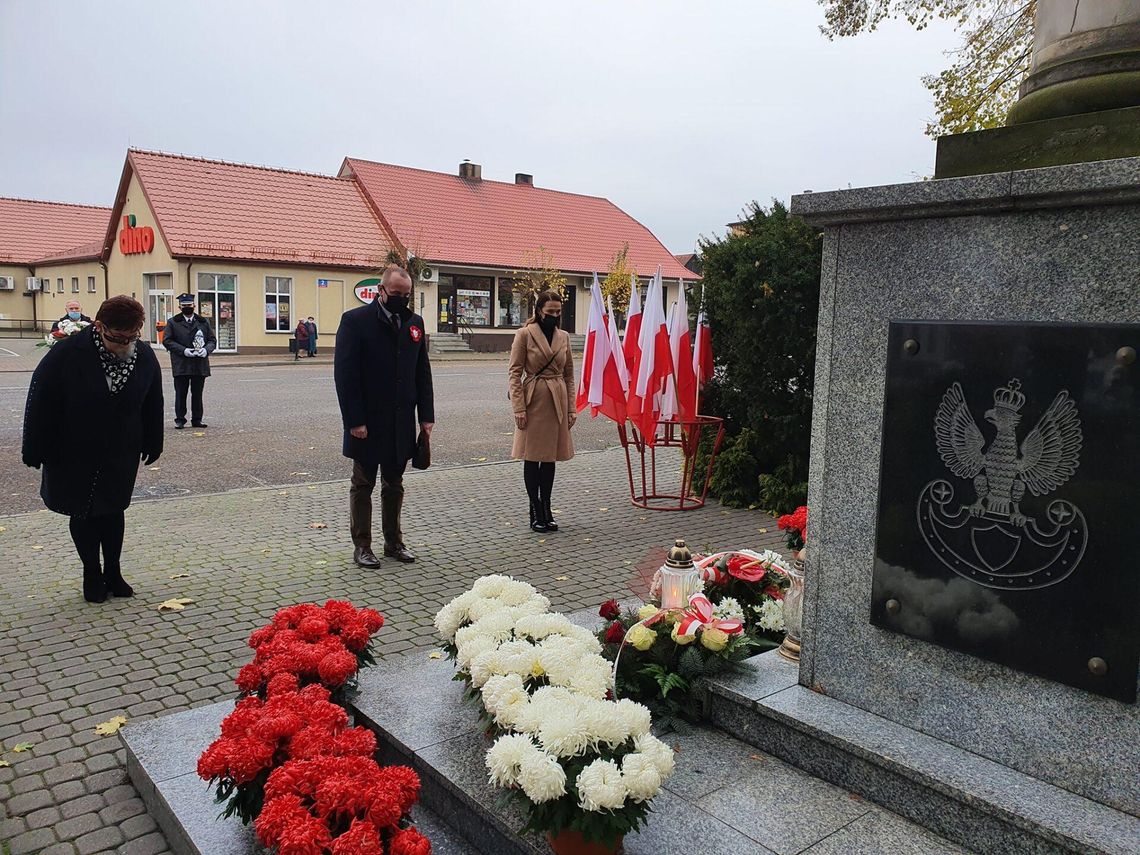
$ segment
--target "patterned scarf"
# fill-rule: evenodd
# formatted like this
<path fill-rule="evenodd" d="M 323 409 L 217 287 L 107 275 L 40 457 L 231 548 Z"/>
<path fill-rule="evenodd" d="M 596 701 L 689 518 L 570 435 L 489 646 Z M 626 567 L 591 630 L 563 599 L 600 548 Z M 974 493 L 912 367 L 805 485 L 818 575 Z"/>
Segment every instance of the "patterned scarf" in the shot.
<path fill-rule="evenodd" d="M 138 357 L 137 344 L 131 358 L 122 361 L 107 349 L 98 331 L 93 329 L 95 342 L 105 374 L 108 379 L 110 392 L 112 396 L 120 392 L 127 382 L 136 365 Z"/>

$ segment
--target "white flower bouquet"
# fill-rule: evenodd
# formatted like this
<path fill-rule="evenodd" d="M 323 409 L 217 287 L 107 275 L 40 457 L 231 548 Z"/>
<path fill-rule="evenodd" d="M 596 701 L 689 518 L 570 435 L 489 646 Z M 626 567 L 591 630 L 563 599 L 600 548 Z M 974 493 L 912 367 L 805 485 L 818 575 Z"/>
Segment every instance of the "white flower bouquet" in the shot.
<path fill-rule="evenodd" d="M 479 578 L 471 589 L 443 607 L 436 616 L 435 626 L 472 692 L 478 692 L 488 721 L 500 734 L 485 757 L 491 781 L 525 803 L 529 819 L 524 830 L 546 833 L 553 838 L 564 832 L 578 832 L 584 839 L 612 846 L 644 822 L 650 810 L 649 803 L 674 768 L 673 750 L 650 733 L 650 710 L 630 700 L 611 701 L 611 663 L 601 656 L 601 644 L 589 630 L 572 624 L 564 615 L 548 612 L 549 601 L 527 583 L 498 575 Z"/>
<path fill-rule="evenodd" d="M 50 347 L 58 341 L 69 337 L 77 333 L 91 325 L 86 321 L 72 321 L 69 317 L 58 322 L 55 329 L 44 336 L 44 341 L 36 343 L 38 347 Z"/>

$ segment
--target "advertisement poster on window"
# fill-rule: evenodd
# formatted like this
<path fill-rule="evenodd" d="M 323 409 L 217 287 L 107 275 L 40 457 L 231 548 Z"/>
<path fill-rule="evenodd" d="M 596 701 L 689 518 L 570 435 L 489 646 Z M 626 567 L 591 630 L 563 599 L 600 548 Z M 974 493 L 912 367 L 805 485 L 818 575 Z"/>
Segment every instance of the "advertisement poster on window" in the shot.
<path fill-rule="evenodd" d="M 204 318 L 208 319 L 213 317 L 213 302 L 201 301 L 199 304 L 199 314 Z"/>
<path fill-rule="evenodd" d="M 276 303 L 265 303 L 265 317 L 267 322 L 275 322 L 277 319 L 277 308 Z"/>

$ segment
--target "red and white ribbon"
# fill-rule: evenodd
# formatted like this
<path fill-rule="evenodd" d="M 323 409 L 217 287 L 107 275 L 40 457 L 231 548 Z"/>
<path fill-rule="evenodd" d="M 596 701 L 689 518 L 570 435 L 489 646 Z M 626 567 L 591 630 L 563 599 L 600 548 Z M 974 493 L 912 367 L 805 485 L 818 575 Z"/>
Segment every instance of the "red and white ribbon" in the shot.
<path fill-rule="evenodd" d="M 697 593 L 690 596 L 689 601 L 689 608 L 684 611 L 680 622 L 677 627 L 678 636 L 694 637 L 699 630 L 718 629 L 729 635 L 737 634 L 743 632 L 743 622 L 739 620 L 724 620 L 714 618 L 714 607 L 710 600 L 703 594 Z"/>

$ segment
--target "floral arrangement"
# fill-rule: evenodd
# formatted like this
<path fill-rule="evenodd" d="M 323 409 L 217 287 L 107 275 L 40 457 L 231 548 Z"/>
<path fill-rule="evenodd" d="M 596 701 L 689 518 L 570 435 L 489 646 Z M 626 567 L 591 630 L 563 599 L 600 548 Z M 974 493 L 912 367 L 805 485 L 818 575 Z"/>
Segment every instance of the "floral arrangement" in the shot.
<path fill-rule="evenodd" d="M 794 551 L 803 550 L 807 537 L 807 527 L 808 507 L 800 506 L 791 514 L 780 516 L 777 520 L 778 529 L 786 531 L 787 546 Z"/>
<path fill-rule="evenodd" d="M 318 682 L 336 693 L 353 686 L 359 668 L 375 663 L 371 649 L 372 637 L 384 624 L 384 617 L 371 608 L 356 608 L 349 602 L 330 600 L 323 607 L 312 604 L 300 604 L 279 610 L 268 625 L 253 632 L 247 643 L 256 651 L 254 660 L 240 669 L 235 682 L 242 693 L 264 697 L 269 681 L 278 674 L 294 674 L 302 686 Z"/>
<path fill-rule="evenodd" d="M 760 642 L 760 649 L 768 649 L 779 645 L 784 630 L 783 599 L 790 585 L 789 567 L 783 556 L 772 550 L 758 551 L 742 550 L 714 554 L 698 560 L 696 564 L 701 572 L 705 593 L 714 604 L 718 614 L 740 616 L 745 622 L 746 632 Z"/>
<path fill-rule="evenodd" d="M 608 600 L 599 608 L 599 615 L 606 621 L 596 635 L 603 646 L 603 656 L 617 667 L 615 694 L 646 704 L 663 729 L 677 729 L 701 719 L 703 703 L 695 685 L 698 678 L 720 672 L 732 664 L 754 654 L 761 645 L 745 631 L 744 617 L 735 601 L 715 606 L 706 596 L 698 593 L 691 596 L 688 608 L 681 610 L 663 610 L 655 603 L 644 604 L 639 611 L 622 611 L 615 600 Z"/>
<path fill-rule="evenodd" d="M 372 609 L 357 609 L 347 602 L 329 601 L 323 607 L 307 604 L 281 609 L 269 624 L 250 635 L 257 671 L 244 667 L 238 681 L 244 695 L 221 724 L 221 735 L 198 758 L 197 774 L 215 787 L 218 804 L 225 803 L 222 817 L 237 816 L 245 825 L 252 821 L 259 841 L 280 855 L 430 855 L 431 843 L 410 825 L 409 811 L 419 796 L 419 779 L 411 768 L 379 766 L 375 760 L 376 736 L 365 727 L 350 727 L 347 711 L 333 699 L 355 676 L 359 665 L 372 663 L 371 637 L 383 624 L 383 617 Z"/>
<path fill-rule="evenodd" d="M 36 343 L 38 347 L 50 347 L 58 341 L 66 338 L 77 333 L 90 326 L 90 322 L 84 321 L 74 321 L 69 318 L 65 318 L 57 323 L 56 328 L 49 333 L 44 337 L 44 341 Z"/>
<path fill-rule="evenodd" d="M 589 630 L 576 626 L 561 614 L 547 612 L 549 601 L 526 583 L 499 575 L 478 578 L 471 589 L 440 609 L 434 622 L 447 650 L 474 691 L 478 691 L 492 730 L 499 735 L 485 757 L 491 782 L 505 789 L 528 810 L 528 822 L 523 830 L 557 835 L 564 831 L 577 831 L 587 840 L 613 847 L 622 836 L 640 827 L 650 811 L 649 803 L 674 768 L 673 751 L 650 733 L 651 711 L 629 699 L 614 701 L 610 690 L 611 664 L 600 655 L 602 646 Z"/>

